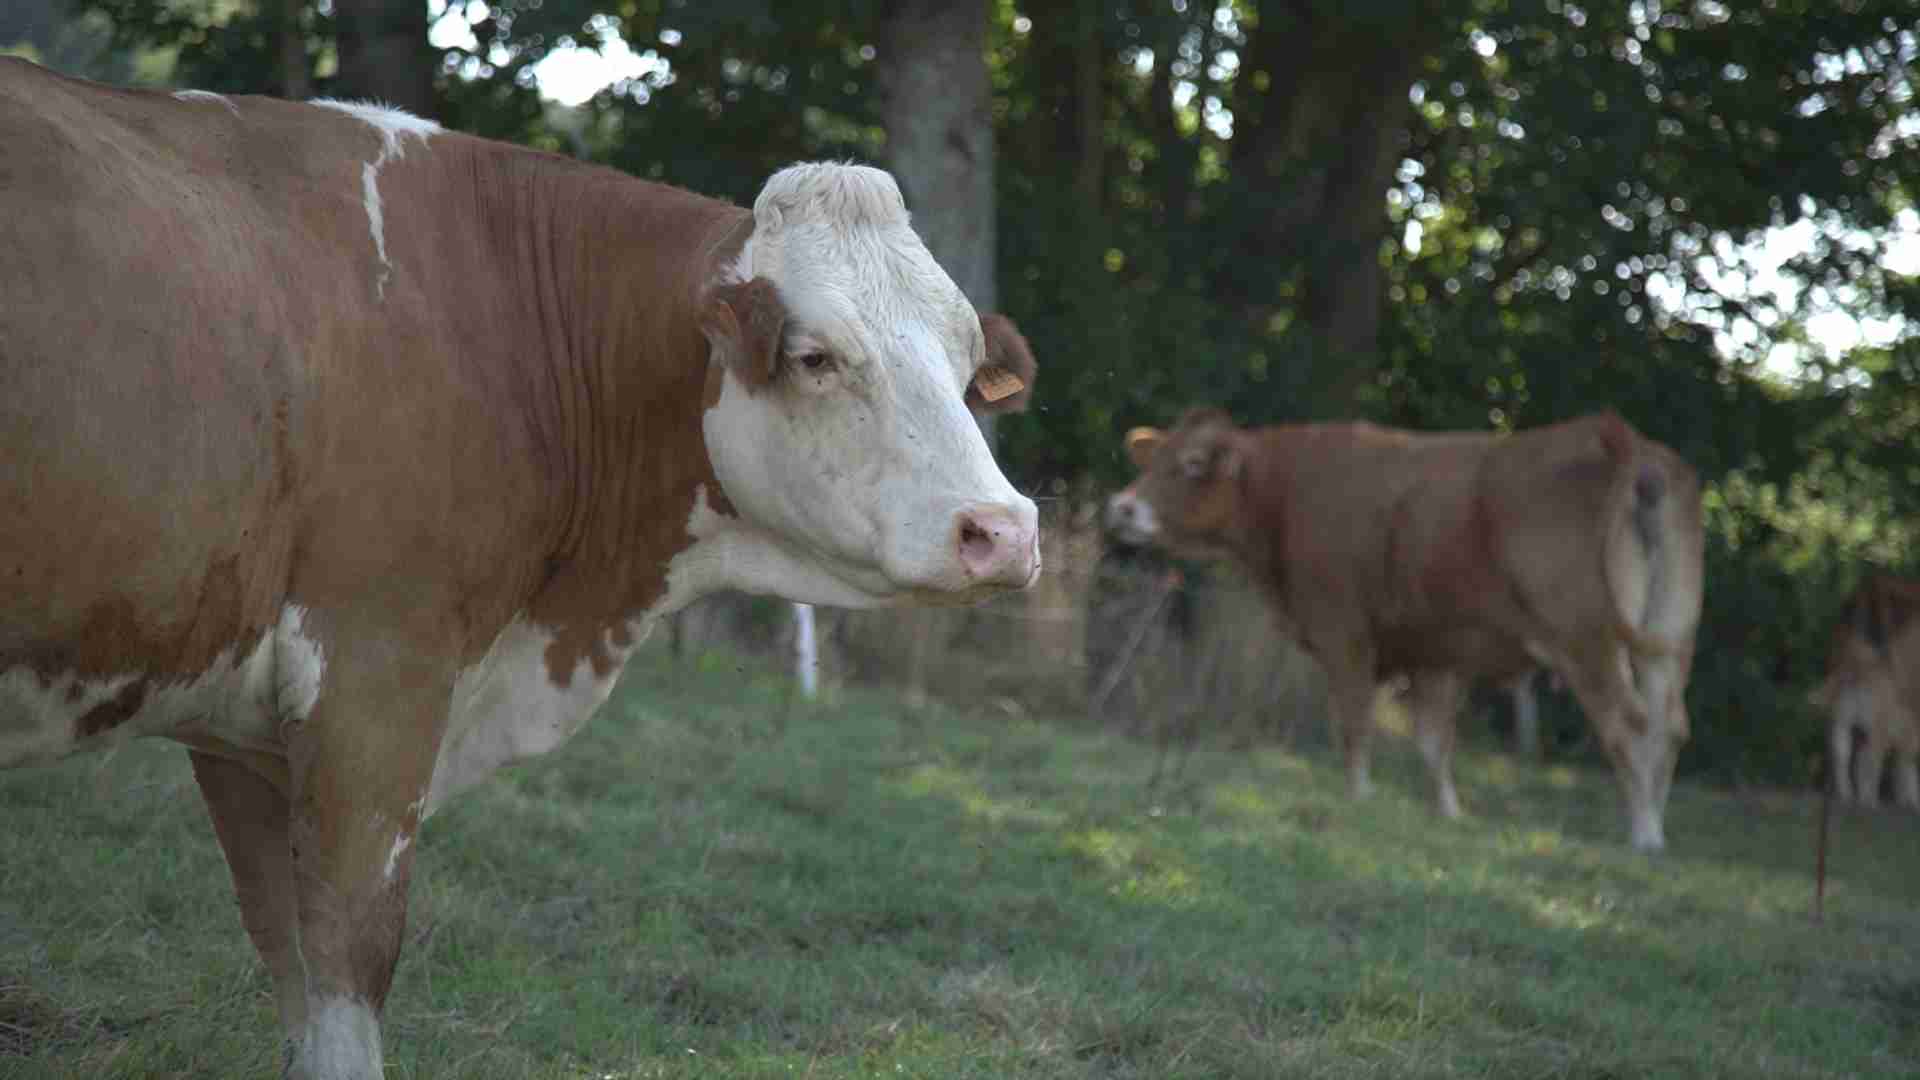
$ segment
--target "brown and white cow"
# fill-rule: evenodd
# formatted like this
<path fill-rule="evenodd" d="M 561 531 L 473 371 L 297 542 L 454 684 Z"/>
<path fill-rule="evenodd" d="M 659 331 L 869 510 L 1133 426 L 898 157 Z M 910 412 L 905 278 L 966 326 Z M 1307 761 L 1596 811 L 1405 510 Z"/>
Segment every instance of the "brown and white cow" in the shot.
<path fill-rule="evenodd" d="M 1896 800 L 1906 808 L 1920 810 L 1920 583 L 1879 574 L 1863 582 L 1849 598 L 1833 631 L 1825 680 L 1812 696 L 1814 704 L 1828 713 L 1830 762 L 1835 794 L 1842 801 L 1874 806 L 1878 801 L 1886 760 L 1893 759 Z M 1855 756 L 1856 738 L 1864 744 Z"/>
<path fill-rule="evenodd" d="M 295 1077 L 363 1078 L 381 1075 L 380 1015 L 400 948 L 414 836 L 438 805 L 507 762 L 557 747 L 589 718 L 652 623 L 697 597 L 726 587 L 842 606 L 968 601 L 1031 584 L 1039 570 L 1036 508 L 1002 477 L 970 412 L 1023 406 L 1033 361 L 1010 322 L 977 314 L 917 239 L 892 178 L 868 167 L 799 164 L 771 176 L 750 211 L 543 153 L 464 136 L 382 107 L 105 88 L 0 60 L 0 766 L 42 761 L 138 734 L 184 742 L 232 872 L 245 925 L 274 976 Z"/>
<path fill-rule="evenodd" d="M 1677 455 L 1608 413 L 1506 436 L 1473 433 L 1417 434 L 1358 422 L 1240 429 L 1220 410 L 1190 411 L 1170 434 L 1142 427 L 1129 433 L 1126 447 L 1142 474 L 1108 503 L 1111 526 L 1191 556 L 1224 556 L 1240 562 L 1265 591 L 1283 629 L 1322 664 L 1328 676 L 1330 719 L 1344 749 L 1352 794 L 1366 795 L 1374 689 L 1390 676 L 1408 676 L 1407 702 L 1443 815 L 1460 814 L 1451 769 L 1455 716 L 1471 679 L 1510 679 L 1539 665 L 1552 669 L 1570 685 L 1613 762 L 1626 800 L 1633 846 L 1652 851 L 1664 847 L 1663 814 L 1678 749 L 1689 733 L 1683 698 L 1701 606 L 1703 537 L 1698 476 Z"/>

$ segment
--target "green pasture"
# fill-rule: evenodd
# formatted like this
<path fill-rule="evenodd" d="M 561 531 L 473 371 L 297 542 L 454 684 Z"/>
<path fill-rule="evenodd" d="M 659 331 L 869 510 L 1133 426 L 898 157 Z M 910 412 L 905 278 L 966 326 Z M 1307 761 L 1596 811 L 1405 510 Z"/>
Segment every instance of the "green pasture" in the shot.
<path fill-rule="evenodd" d="M 1663 858 L 1630 853 L 1610 776 L 1593 763 L 1528 766 L 1471 739 L 1461 757 L 1467 821 L 1436 822 L 1412 748 L 1384 739 L 1374 800 L 1352 805 L 1326 751 L 1202 746 L 1176 785 L 1148 791 L 1153 748 L 1026 712 L 1006 698 L 912 708 L 885 692 L 844 690 L 819 703 L 797 702 L 781 677 L 715 654 L 682 668 L 651 652 L 637 658 L 607 710 L 564 751 L 511 770 L 451 805 L 422 834 L 407 947 L 386 1021 L 391 1078 L 890 1077 L 1887 1077 L 1920 1075 L 1920 821 L 1889 815 L 1836 815 L 1825 924 L 1810 920 L 1817 800 L 1808 794 L 1678 787 Z M 0 1077 L 274 1076 L 281 1058 L 269 982 L 248 944 L 181 748 L 159 741 L 0 777 Z"/>

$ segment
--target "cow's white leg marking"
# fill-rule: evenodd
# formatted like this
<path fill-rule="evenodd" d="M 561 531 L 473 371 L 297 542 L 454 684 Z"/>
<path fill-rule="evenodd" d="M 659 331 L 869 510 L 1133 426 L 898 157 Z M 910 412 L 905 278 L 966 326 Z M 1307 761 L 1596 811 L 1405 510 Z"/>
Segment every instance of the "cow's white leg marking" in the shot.
<path fill-rule="evenodd" d="M 358 998 L 341 995 L 327 995 L 310 1001 L 306 1028 L 296 1048 L 293 1075 L 304 1080 L 375 1080 L 383 1074 L 380 1024 L 369 1006 Z"/>
<path fill-rule="evenodd" d="M 399 861 L 411 841 L 411 836 L 407 830 L 403 828 L 396 831 L 393 846 L 389 852 L 384 870 L 384 878 L 390 881 L 395 877 Z"/>
<path fill-rule="evenodd" d="M 412 842 L 415 830 L 427 805 L 427 798 L 422 796 L 407 807 L 406 817 L 394 834 L 394 840 L 388 855 L 384 870 L 384 878 L 390 882 L 396 875 L 400 859 Z M 376 815 L 379 824 L 384 822 L 383 816 Z"/>
<path fill-rule="evenodd" d="M 1624 735 L 1627 775 L 1622 778 L 1627 787 L 1632 848 L 1644 852 L 1664 851 L 1664 805 L 1658 797 L 1660 782 L 1670 767 L 1671 741 L 1667 731 L 1657 728 L 1643 733 L 1628 733 Z"/>
<path fill-rule="evenodd" d="M 187 102 L 204 101 L 216 102 L 222 105 L 235 116 L 240 115 L 237 105 L 224 95 L 208 91 L 192 89 L 186 89 L 173 92 L 171 96 L 178 100 Z"/>
<path fill-rule="evenodd" d="M 1843 690 L 1836 694 L 1833 709 L 1836 717 L 1830 725 L 1829 736 L 1830 769 L 1835 797 L 1843 804 L 1852 803 L 1854 794 L 1852 753 L 1854 738 L 1850 709 L 1851 704 L 1845 696 L 1850 690 Z"/>
<path fill-rule="evenodd" d="M 389 161 L 404 158 L 406 136 L 416 137 L 424 143 L 428 137 L 442 131 L 438 124 L 389 107 L 365 103 L 346 102 L 330 99 L 316 99 L 313 104 L 343 112 L 367 123 L 376 129 L 382 138 L 382 146 L 376 158 L 362 166 L 362 195 L 369 221 L 369 228 L 380 267 L 376 280 L 376 294 L 383 299 L 385 285 L 390 278 L 392 266 L 388 258 L 384 237 L 384 211 L 378 185 L 379 173 Z"/>

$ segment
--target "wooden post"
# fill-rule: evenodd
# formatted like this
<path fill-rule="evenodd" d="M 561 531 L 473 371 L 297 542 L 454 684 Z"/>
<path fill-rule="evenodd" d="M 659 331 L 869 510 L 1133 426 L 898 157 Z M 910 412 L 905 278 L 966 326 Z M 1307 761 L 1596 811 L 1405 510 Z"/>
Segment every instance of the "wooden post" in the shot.
<path fill-rule="evenodd" d="M 1823 775 L 1821 779 L 1821 800 L 1816 845 L 1816 887 L 1814 901 L 1813 920 L 1817 925 L 1824 921 L 1824 901 L 1827 855 L 1830 827 L 1830 810 L 1832 797 L 1833 781 L 1831 776 Z M 1832 771 L 1829 767 L 1822 772 Z"/>

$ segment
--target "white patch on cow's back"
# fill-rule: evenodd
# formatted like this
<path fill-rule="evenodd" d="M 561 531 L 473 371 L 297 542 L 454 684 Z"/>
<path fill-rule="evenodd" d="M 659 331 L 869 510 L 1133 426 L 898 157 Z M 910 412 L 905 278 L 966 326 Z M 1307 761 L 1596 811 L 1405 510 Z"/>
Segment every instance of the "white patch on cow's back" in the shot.
<path fill-rule="evenodd" d="M 327 994 L 309 1002 L 306 1028 L 296 1047 L 293 1074 L 311 1080 L 377 1080 L 383 1073 L 380 1023 L 369 1006 L 357 997 Z"/>
<path fill-rule="evenodd" d="M 235 116 L 240 115 L 237 105 L 224 95 L 209 91 L 190 89 L 174 91 L 171 96 L 178 100 L 185 102 L 215 102 L 222 105 Z"/>
<path fill-rule="evenodd" d="M 450 797 L 483 780 L 507 763 L 548 752 L 564 743 L 587 722 L 608 696 L 626 659 L 652 625 L 645 617 L 628 624 L 629 644 L 617 648 L 610 640 L 602 643 L 612 663 L 605 676 L 596 674 L 588 658 L 580 658 L 562 686 L 553 682 L 546 656 L 556 636 L 545 628 L 518 617 L 499 634 L 482 660 L 459 673 L 450 700 L 450 710 L 422 820 L 437 810 Z"/>
<path fill-rule="evenodd" d="M 376 158 L 362 166 L 362 196 L 380 269 L 376 277 L 376 295 L 383 298 L 385 285 L 391 276 L 392 265 L 388 258 L 384 236 L 384 209 L 378 186 L 379 173 L 389 161 L 404 159 L 406 136 L 418 137 L 424 145 L 427 138 L 442 131 L 438 123 L 416 117 L 401 110 L 372 103 L 348 102 L 331 99 L 317 99 L 311 104 L 345 113 L 374 127 L 381 136 L 382 146 Z"/>
<path fill-rule="evenodd" d="M 273 751 L 280 747 L 281 724 L 307 718 L 318 699 L 326 667 L 323 646 L 305 631 L 305 609 L 288 604 L 275 623 L 247 648 L 228 647 L 199 675 L 149 685 L 137 710 L 117 727 L 85 740 L 86 745 L 140 735 L 208 735 L 234 747 Z M 129 671 L 97 679 L 81 679 L 69 673 L 46 679 L 23 666 L 0 672 L 0 766 L 54 759 L 83 746 L 75 727 L 86 714 L 149 676 L 142 672 Z"/>

